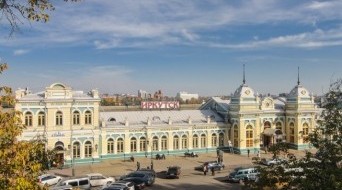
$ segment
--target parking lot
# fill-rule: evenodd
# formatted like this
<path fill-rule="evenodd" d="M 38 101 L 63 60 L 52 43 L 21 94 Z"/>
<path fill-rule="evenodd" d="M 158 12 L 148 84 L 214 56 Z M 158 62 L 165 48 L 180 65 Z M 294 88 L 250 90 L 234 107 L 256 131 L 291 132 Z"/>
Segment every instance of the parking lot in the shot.
<path fill-rule="evenodd" d="M 107 176 L 111 176 L 117 179 L 121 176 L 136 170 L 137 166 L 137 162 L 140 162 L 141 168 L 151 167 L 151 162 L 152 160 L 154 170 L 158 173 L 154 185 L 146 188 L 147 189 L 155 190 L 160 189 L 216 189 L 241 189 L 241 185 L 237 183 L 231 183 L 227 182 L 227 175 L 237 167 L 241 167 L 253 166 L 252 159 L 255 156 L 252 152 L 250 156 L 225 153 L 224 152 L 223 161 L 226 167 L 220 171 L 216 171 L 214 177 L 210 172 L 205 176 L 202 171 L 195 170 L 195 168 L 208 161 L 218 160 L 217 159 L 216 153 L 207 153 L 203 154 L 200 154 L 199 157 L 185 157 L 182 155 L 166 155 L 166 160 L 156 160 L 153 158 L 137 157 L 134 162 L 126 160 L 106 160 L 100 163 L 84 164 L 74 166 L 75 176 L 81 176 L 90 173 L 101 173 Z M 165 174 L 167 167 L 174 165 L 181 166 L 181 174 L 179 179 L 166 179 Z M 49 173 L 53 173 L 65 176 L 71 176 L 72 172 L 72 168 L 68 168 L 60 170 L 50 170 Z M 262 154 L 261 157 L 270 158 L 272 154 Z M 296 155 L 305 154 L 300 151 L 296 151 Z M 93 189 L 101 189 L 100 187 Z"/>

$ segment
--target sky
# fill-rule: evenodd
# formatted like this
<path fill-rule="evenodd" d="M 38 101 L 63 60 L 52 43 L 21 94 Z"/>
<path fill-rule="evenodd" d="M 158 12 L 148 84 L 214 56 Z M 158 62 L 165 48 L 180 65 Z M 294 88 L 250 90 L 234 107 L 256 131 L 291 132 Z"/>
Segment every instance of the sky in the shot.
<path fill-rule="evenodd" d="M 70 86 L 75 90 L 82 90 L 86 92 L 92 89 L 98 89 L 101 93 L 118 94 L 122 93 L 137 94 L 139 89 L 153 93 L 158 90 L 169 96 L 175 96 L 177 92 L 184 91 L 205 96 L 231 95 L 243 82 L 243 64 L 246 64 L 246 83 L 260 94 L 272 93 L 270 94 L 288 93 L 297 83 L 297 68 L 300 67 L 300 83 L 315 95 L 320 95 L 328 90 L 330 82 L 342 77 L 342 1 L 270 0 L 145 0 L 83 0 L 77 3 L 54 1 L 55 10 L 51 14 L 50 21 L 46 23 L 28 22 L 21 18 L 20 31 L 9 37 L 10 29 L 5 18 L 0 16 L 0 60 L 9 64 L 9 69 L 0 76 L 1 85 L 11 86 L 14 90 L 27 87 L 34 92 L 42 91 L 52 83 L 60 82 Z"/>

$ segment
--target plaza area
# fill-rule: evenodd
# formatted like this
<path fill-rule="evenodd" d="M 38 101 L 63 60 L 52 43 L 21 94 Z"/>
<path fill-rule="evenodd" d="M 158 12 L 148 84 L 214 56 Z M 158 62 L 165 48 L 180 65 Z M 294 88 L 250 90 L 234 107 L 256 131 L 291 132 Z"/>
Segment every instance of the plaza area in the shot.
<path fill-rule="evenodd" d="M 146 188 L 147 189 L 155 190 L 160 189 L 216 189 L 241 189 L 243 185 L 236 183 L 228 183 L 227 178 L 228 174 L 238 167 L 246 167 L 253 166 L 252 157 L 257 156 L 257 153 L 251 152 L 249 157 L 246 155 L 242 155 L 227 153 L 223 153 L 223 163 L 225 164 L 225 168 L 220 171 L 216 171 L 214 176 L 209 172 L 205 177 L 203 171 L 195 170 L 195 168 L 203 164 L 204 162 L 217 160 L 217 156 L 216 152 L 209 153 L 199 154 L 199 157 L 186 157 L 183 155 L 166 155 L 166 160 L 156 160 L 155 157 L 136 157 L 133 163 L 130 159 L 122 160 L 124 159 L 106 160 L 100 163 L 75 165 L 74 170 L 75 176 L 81 176 L 90 173 L 100 173 L 106 176 L 111 176 L 117 179 L 121 176 L 133 171 L 137 170 L 137 162 L 140 162 L 140 167 L 143 168 L 151 167 L 151 160 L 153 163 L 153 169 L 156 171 L 157 175 L 154 185 Z M 176 165 L 181 167 L 181 175 L 179 179 L 166 179 L 163 177 L 166 171 L 168 166 L 172 166 Z M 57 169 L 51 170 L 48 172 L 67 177 L 72 175 L 72 168 L 66 168 L 64 169 Z M 305 151 L 291 150 L 289 151 L 299 157 L 304 156 Z M 260 157 L 270 158 L 273 156 L 269 153 L 262 152 Z"/>

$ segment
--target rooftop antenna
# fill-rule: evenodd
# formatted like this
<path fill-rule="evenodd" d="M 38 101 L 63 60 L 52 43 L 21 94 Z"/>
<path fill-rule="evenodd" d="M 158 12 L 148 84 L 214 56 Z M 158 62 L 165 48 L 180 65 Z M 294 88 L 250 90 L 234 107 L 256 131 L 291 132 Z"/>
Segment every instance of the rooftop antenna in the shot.
<path fill-rule="evenodd" d="M 246 81 L 245 78 L 245 64 L 243 64 L 243 83 L 244 85 Z"/>
<path fill-rule="evenodd" d="M 297 84 L 300 85 L 300 78 L 299 65 L 298 67 L 298 79 Z"/>

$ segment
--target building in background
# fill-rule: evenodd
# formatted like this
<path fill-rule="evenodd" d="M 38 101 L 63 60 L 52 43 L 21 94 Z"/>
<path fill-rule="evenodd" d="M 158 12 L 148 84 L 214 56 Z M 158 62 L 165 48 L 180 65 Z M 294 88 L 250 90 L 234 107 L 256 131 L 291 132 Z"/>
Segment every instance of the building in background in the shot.
<path fill-rule="evenodd" d="M 148 96 L 150 96 L 146 91 L 142 90 L 138 90 L 138 98 L 142 98 L 140 99 L 144 100 L 151 98 Z"/>
<path fill-rule="evenodd" d="M 199 95 L 197 94 L 192 94 L 185 92 L 178 92 L 176 96 L 176 99 L 181 100 L 185 102 L 185 101 L 193 99 L 197 100 L 199 97 Z"/>

